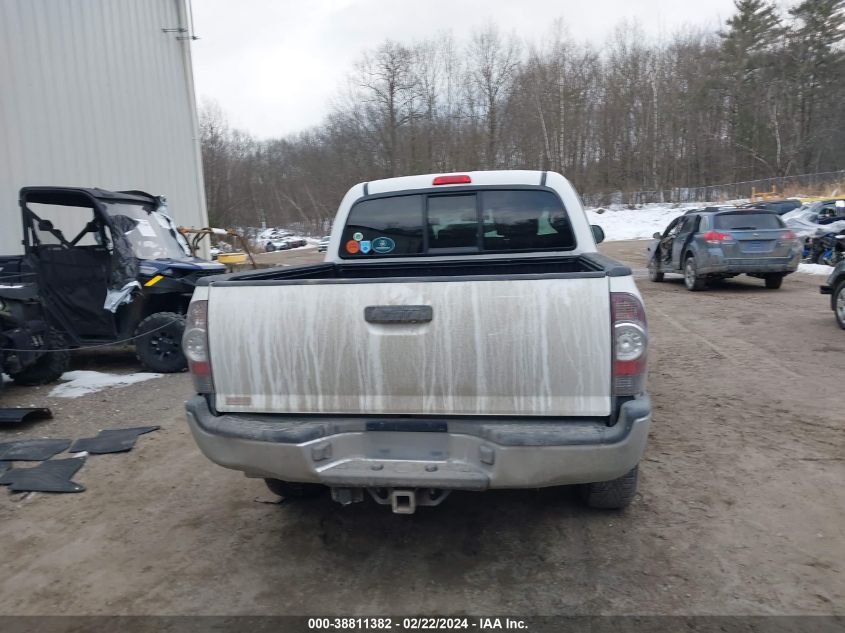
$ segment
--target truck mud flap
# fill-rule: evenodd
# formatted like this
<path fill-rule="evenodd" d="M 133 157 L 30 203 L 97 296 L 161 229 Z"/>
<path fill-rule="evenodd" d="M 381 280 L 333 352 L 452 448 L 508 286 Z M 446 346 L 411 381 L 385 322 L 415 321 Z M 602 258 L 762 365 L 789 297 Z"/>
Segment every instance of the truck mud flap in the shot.
<path fill-rule="evenodd" d="M 159 426 L 150 426 L 121 429 L 101 430 L 97 436 L 90 438 L 83 438 L 75 441 L 69 452 L 73 453 L 85 451 L 91 454 L 105 454 L 130 451 L 134 446 L 136 441 L 139 436 L 159 429 Z"/>
<path fill-rule="evenodd" d="M 71 445 L 71 440 L 67 439 L 31 439 L 0 443 L 0 461 L 41 461 L 49 459 L 55 455 L 66 450 Z"/>
<path fill-rule="evenodd" d="M 5 472 L 0 478 L 0 485 L 7 485 L 12 492 L 57 492 L 71 493 L 84 491 L 85 487 L 72 481 L 72 478 L 85 462 L 85 458 L 69 458 L 46 461 L 34 467 L 28 468 L 13 468 Z"/>
<path fill-rule="evenodd" d="M 7 425 L 13 425 L 28 422 L 32 422 L 52 418 L 52 411 L 48 408 L 0 408 L 0 426 Z"/>

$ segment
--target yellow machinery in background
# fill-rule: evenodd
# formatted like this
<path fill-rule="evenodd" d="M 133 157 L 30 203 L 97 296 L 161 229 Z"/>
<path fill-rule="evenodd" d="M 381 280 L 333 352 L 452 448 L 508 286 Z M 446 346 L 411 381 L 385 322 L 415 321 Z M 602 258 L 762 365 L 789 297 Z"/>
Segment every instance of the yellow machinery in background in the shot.
<path fill-rule="evenodd" d="M 207 236 L 216 236 L 218 240 L 226 242 L 227 238 L 237 241 L 241 247 L 242 251 L 220 252 L 217 257 L 217 261 L 225 265 L 231 270 L 238 265 L 244 264 L 248 259 L 253 269 L 258 268 L 250 250 L 247 240 L 239 233 L 232 229 L 226 229 L 207 227 L 198 229 L 185 227 L 178 227 L 179 232 L 187 239 L 192 254 L 196 256 L 203 238 Z"/>
<path fill-rule="evenodd" d="M 778 193 L 777 187 L 773 185 L 771 191 L 761 192 L 757 192 L 755 188 L 752 187 L 752 191 L 750 199 L 753 202 L 759 202 L 771 200 L 778 200 L 782 198 L 782 194 Z"/>

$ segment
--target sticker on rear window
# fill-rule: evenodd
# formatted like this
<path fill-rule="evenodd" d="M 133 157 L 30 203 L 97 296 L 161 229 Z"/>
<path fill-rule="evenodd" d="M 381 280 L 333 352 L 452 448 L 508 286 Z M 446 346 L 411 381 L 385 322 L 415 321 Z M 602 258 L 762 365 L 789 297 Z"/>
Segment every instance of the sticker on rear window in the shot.
<path fill-rule="evenodd" d="M 368 240 L 363 240 L 359 242 L 360 248 L 361 253 L 368 254 L 372 249 L 372 242 Z"/>
<path fill-rule="evenodd" d="M 391 238 L 385 237 L 378 237 L 372 241 L 372 249 L 377 253 L 384 254 L 389 253 L 393 251 L 395 247 L 395 242 Z"/>
<path fill-rule="evenodd" d="M 355 240 L 349 240 L 345 246 L 347 252 L 351 254 L 355 254 L 359 252 L 359 242 Z"/>
<path fill-rule="evenodd" d="M 361 232 L 357 232 L 353 234 L 353 240 L 361 242 L 359 241 L 363 240 L 363 235 Z"/>

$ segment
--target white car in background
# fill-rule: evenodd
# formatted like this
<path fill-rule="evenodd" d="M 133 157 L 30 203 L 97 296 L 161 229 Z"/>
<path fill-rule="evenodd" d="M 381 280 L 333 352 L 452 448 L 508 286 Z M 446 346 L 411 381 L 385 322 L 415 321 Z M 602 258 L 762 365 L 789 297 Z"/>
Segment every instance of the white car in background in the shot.
<path fill-rule="evenodd" d="M 272 237 L 265 242 L 265 252 L 272 252 L 282 250 L 288 250 L 293 247 L 290 238 L 286 237 Z"/>

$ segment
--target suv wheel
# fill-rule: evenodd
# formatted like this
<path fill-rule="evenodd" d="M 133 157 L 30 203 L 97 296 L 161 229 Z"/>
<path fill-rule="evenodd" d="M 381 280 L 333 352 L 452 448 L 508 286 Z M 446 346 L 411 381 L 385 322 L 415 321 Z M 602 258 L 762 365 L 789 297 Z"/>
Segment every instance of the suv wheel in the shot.
<path fill-rule="evenodd" d="M 698 274 L 697 267 L 694 256 L 690 255 L 685 261 L 684 268 L 684 280 L 686 288 L 691 291 L 698 291 L 703 290 L 706 286 L 707 281 L 706 277 Z"/>
<path fill-rule="evenodd" d="M 267 243 L 265 248 L 266 252 L 273 252 L 276 250 L 275 246 L 271 243 Z"/>
<path fill-rule="evenodd" d="M 653 282 L 662 282 L 664 279 L 664 273 L 659 271 L 658 263 L 656 259 L 658 255 L 655 255 L 650 261 L 648 267 L 648 273 L 649 279 Z"/>
<path fill-rule="evenodd" d="M 766 289 L 779 289 L 781 286 L 783 281 L 784 275 L 777 273 L 779 274 L 766 274 L 764 278 L 765 284 Z"/>
<path fill-rule="evenodd" d="M 638 476 L 638 467 L 636 466 L 622 477 L 609 481 L 584 484 L 580 487 L 580 494 L 585 503 L 591 508 L 604 509 L 621 509 L 627 507 L 634 498 L 637 490 Z"/>
<path fill-rule="evenodd" d="M 833 297 L 835 314 L 837 322 L 841 329 L 845 329 L 845 279 L 836 286 Z"/>

